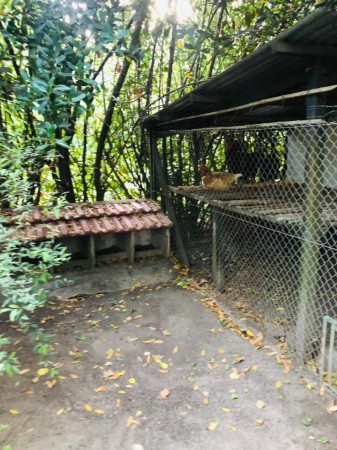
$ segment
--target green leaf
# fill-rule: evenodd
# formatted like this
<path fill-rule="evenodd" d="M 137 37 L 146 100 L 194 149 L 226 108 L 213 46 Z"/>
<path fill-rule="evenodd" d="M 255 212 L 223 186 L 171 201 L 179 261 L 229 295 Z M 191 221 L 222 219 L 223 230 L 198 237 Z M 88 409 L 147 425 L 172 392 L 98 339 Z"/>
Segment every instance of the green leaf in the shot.
<path fill-rule="evenodd" d="M 318 442 L 322 444 L 326 444 L 330 442 L 329 441 L 328 437 L 324 436 L 322 436 L 319 440 Z"/>
<path fill-rule="evenodd" d="M 59 85 L 55 86 L 55 87 L 52 92 L 56 94 L 61 93 L 63 93 L 70 90 L 70 87 L 69 87 L 65 85 Z"/>
<path fill-rule="evenodd" d="M 65 148 L 69 148 L 69 146 L 64 140 L 60 139 L 56 139 L 55 141 L 57 145 L 58 145 Z"/>
<path fill-rule="evenodd" d="M 9 425 L 7 424 L 0 423 L 0 431 L 7 429 Z"/>
<path fill-rule="evenodd" d="M 41 151 L 49 147 L 49 144 L 43 144 L 36 147 L 37 152 L 38 151 Z"/>
<path fill-rule="evenodd" d="M 93 86 L 94 87 L 98 87 L 98 83 L 94 80 L 89 78 L 84 78 L 83 81 L 84 82 L 89 85 Z"/>
<path fill-rule="evenodd" d="M 29 82 L 30 80 L 30 78 L 28 74 L 25 70 L 21 69 L 20 72 L 20 74 L 22 78 L 25 82 Z"/>
<path fill-rule="evenodd" d="M 35 77 L 33 77 L 32 86 L 35 89 L 43 93 L 47 93 L 48 92 L 47 87 L 48 86 L 46 82 L 43 80 L 39 79 Z"/>
<path fill-rule="evenodd" d="M 302 418 L 301 423 L 305 426 L 309 427 L 312 423 L 312 418 L 308 416 L 306 416 Z"/>
<path fill-rule="evenodd" d="M 76 338 L 77 340 L 82 341 L 86 340 L 86 336 L 82 335 L 78 336 L 76 336 Z"/>
<path fill-rule="evenodd" d="M 77 95 L 78 96 L 72 98 L 71 101 L 75 103 L 76 102 L 78 102 L 85 98 L 87 94 L 83 92 L 81 92 L 81 93 Z"/>
<path fill-rule="evenodd" d="M 2 447 L 2 450 L 13 450 L 11 445 L 10 444 L 6 444 L 6 445 Z"/>

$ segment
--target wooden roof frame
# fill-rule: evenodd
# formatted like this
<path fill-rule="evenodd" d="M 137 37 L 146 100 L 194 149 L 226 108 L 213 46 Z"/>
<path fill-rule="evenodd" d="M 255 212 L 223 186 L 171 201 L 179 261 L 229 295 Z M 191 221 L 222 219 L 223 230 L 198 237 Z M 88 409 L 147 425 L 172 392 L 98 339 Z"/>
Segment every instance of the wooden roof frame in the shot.
<path fill-rule="evenodd" d="M 218 127 L 239 126 L 269 122 L 296 121 L 319 117 L 324 118 L 325 113 L 337 104 L 337 90 L 328 88 L 337 84 L 337 11 L 319 7 L 317 10 L 252 53 L 223 72 L 202 84 L 187 94 L 142 121 L 142 126 L 160 137 L 174 133 L 192 130 Z M 282 100 L 271 116 L 267 118 L 257 102 L 273 103 L 277 97 Z M 313 89 L 327 88 L 325 92 L 314 92 Z M 290 96 L 302 91 L 302 95 Z M 249 109 L 254 103 L 254 110 Z"/>

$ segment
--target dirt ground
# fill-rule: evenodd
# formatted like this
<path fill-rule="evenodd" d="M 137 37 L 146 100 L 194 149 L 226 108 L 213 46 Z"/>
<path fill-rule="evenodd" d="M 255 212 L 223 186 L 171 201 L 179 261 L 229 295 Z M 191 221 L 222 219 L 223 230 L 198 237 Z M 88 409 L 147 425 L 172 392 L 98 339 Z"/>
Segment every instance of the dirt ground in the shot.
<path fill-rule="evenodd" d="M 51 291 L 48 308 L 39 311 L 39 318 L 49 332 L 55 334 L 55 366 L 60 374 L 56 384 L 47 374 L 37 374 L 39 367 L 31 352 L 31 345 L 19 334 L 15 334 L 15 345 L 22 362 L 22 372 L 12 379 L 1 377 L 0 448 L 19 450 L 69 449 L 76 450 L 163 450 L 198 449 L 227 450 L 256 449 L 291 450 L 337 449 L 336 412 L 330 394 L 319 395 L 318 379 L 292 366 L 275 342 L 266 342 L 259 333 L 237 317 L 231 316 L 239 328 L 228 318 L 222 323 L 224 314 L 210 299 L 211 291 L 204 285 L 198 287 L 190 280 L 184 279 L 169 261 L 161 259 L 139 261 L 132 265 L 115 263 L 90 270 L 74 270 L 66 274 L 69 282 L 64 286 Z M 220 302 L 226 311 L 225 298 Z"/>

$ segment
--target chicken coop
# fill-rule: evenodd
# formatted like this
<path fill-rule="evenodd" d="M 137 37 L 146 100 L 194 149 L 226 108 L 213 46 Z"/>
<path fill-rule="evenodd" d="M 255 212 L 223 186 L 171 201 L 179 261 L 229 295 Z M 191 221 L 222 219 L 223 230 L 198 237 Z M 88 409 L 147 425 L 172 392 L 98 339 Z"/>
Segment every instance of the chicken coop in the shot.
<path fill-rule="evenodd" d="M 161 199 L 174 225 L 175 249 L 181 261 L 205 279 L 211 280 L 219 291 L 226 293 L 227 301 L 274 336 L 287 342 L 301 360 L 321 371 L 333 387 L 337 363 L 335 335 L 337 312 L 337 11 L 321 8 L 223 72 L 143 120 L 143 127 L 148 131 L 152 165 L 152 196 Z M 200 172 L 200 164 L 206 165 L 209 173 L 220 172 L 239 175 L 226 185 L 210 187 Z"/>

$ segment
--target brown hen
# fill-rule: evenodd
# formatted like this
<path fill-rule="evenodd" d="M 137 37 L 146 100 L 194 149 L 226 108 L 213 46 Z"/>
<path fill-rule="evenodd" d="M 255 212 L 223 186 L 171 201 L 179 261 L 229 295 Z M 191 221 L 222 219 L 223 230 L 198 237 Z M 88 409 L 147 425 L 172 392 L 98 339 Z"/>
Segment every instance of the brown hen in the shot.
<path fill-rule="evenodd" d="M 236 182 L 243 174 L 237 174 L 225 172 L 211 172 L 203 163 L 200 165 L 199 172 L 203 175 L 202 182 L 205 187 L 217 190 L 226 190 L 236 183 Z"/>

